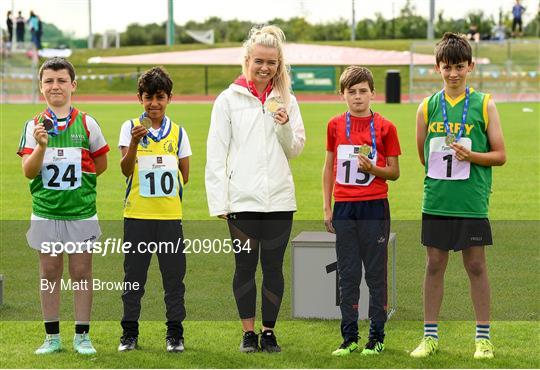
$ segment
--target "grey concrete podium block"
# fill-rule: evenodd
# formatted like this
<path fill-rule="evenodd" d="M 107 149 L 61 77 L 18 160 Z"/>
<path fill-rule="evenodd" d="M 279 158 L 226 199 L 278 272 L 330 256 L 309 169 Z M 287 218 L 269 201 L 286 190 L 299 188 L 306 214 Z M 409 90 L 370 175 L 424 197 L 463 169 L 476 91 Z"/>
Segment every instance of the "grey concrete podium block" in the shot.
<path fill-rule="evenodd" d="M 291 241 L 292 247 L 292 316 L 298 318 L 340 319 L 341 315 L 339 307 L 339 293 L 337 285 L 337 270 L 335 246 L 335 234 L 324 232 L 302 232 Z M 364 278 L 364 268 L 360 288 L 359 313 L 359 320 L 368 319 L 369 291 Z M 389 245 L 392 249 L 392 306 L 389 316 L 395 311 L 396 296 L 395 291 L 395 233 L 390 233 Z"/>

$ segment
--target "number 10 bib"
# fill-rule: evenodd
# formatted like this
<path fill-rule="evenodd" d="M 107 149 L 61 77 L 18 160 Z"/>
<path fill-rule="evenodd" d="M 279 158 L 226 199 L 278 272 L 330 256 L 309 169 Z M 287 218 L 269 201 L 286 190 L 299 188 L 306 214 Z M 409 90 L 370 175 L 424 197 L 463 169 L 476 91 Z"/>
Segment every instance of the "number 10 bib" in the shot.
<path fill-rule="evenodd" d="M 455 151 L 445 143 L 445 137 L 435 137 L 430 140 L 429 147 L 429 152 L 428 171 L 427 176 L 434 179 L 447 180 L 464 180 L 469 178 L 470 174 L 470 162 L 457 160 L 455 157 Z M 472 142 L 470 138 L 461 138 L 458 143 L 466 148 L 466 149 L 471 150 Z"/>
<path fill-rule="evenodd" d="M 360 145 L 345 145 L 343 144 L 338 146 L 337 157 L 336 182 L 343 185 L 369 186 L 375 177 L 374 175 L 361 171 L 358 166 L 358 155 L 360 152 Z M 375 166 L 377 158 L 377 153 L 374 158 L 369 160 Z"/>
<path fill-rule="evenodd" d="M 148 155 L 146 156 L 140 156 L 138 159 L 140 195 L 144 197 L 162 197 L 173 196 L 178 193 L 178 163 L 176 157 L 171 155 Z"/>

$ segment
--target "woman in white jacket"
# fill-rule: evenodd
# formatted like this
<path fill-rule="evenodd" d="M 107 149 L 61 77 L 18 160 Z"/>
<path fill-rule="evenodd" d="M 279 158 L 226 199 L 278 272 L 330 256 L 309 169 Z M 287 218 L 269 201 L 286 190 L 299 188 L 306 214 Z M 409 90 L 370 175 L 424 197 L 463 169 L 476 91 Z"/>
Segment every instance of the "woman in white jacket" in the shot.
<path fill-rule="evenodd" d="M 298 156 L 304 147 L 305 131 L 297 102 L 290 92 L 291 83 L 283 55 L 283 43 L 286 37 L 276 25 L 252 29 L 244 45 L 243 74 L 217 97 L 213 107 L 207 144 L 206 189 L 210 215 L 227 219 L 233 243 L 243 246 L 248 245 L 250 250 L 242 250 L 235 254 L 235 272 L 233 282 L 233 290 L 244 332 L 240 347 L 241 352 L 253 352 L 259 350 L 258 336 L 255 332 L 256 293 L 255 274 L 260 256 L 263 275 L 262 290 L 262 330 L 259 348 L 268 352 L 280 352 L 274 331 L 284 289 L 282 269 L 284 255 L 291 231 L 293 214 L 296 209 L 294 184 L 288 160 Z"/>

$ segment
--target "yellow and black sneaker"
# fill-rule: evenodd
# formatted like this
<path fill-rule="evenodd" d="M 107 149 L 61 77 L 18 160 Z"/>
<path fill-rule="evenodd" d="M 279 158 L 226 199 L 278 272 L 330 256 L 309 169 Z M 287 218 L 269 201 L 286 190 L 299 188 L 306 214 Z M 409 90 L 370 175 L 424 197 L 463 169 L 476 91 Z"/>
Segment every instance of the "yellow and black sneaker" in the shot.
<path fill-rule="evenodd" d="M 488 339 L 479 339 L 475 341 L 476 349 L 475 353 L 474 354 L 474 359 L 492 359 L 494 356 L 494 347 L 490 340 Z"/>
<path fill-rule="evenodd" d="M 431 336 L 423 337 L 421 342 L 415 350 L 410 353 L 410 356 L 414 358 L 425 358 L 435 354 L 438 350 L 438 340 Z"/>
<path fill-rule="evenodd" d="M 341 344 L 339 348 L 332 352 L 333 357 L 334 356 L 346 356 L 355 351 L 358 349 L 358 345 L 356 341 L 350 340 L 346 340 Z"/>
<path fill-rule="evenodd" d="M 384 349 L 384 343 L 375 338 L 369 338 L 369 339 L 361 353 L 363 355 L 377 355 L 381 353 Z"/>

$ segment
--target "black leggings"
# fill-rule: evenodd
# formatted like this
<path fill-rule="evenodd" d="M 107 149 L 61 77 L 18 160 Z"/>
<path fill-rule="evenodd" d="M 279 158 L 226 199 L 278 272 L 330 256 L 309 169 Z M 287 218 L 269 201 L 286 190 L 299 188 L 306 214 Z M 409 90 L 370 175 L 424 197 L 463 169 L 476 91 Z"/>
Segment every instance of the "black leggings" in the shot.
<path fill-rule="evenodd" d="M 127 289 L 123 292 L 122 297 L 124 312 L 121 324 L 123 328 L 123 334 L 129 337 L 137 337 L 139 333 L 139 327 L 138 323 L 141 309 L 141 301 L 144 294 L 148 271 L 151 260 L 153 254 L 157 256 L 162 277 L 167 323 L 167 337 L 183 338 L 183 327 L 182 323 L 186 315 L 184 299 L 185 287 L 183 281 L 186 270 L 186 258 L 181 244 L 180 249 L 163 250 L 153 253 L 147 250 L 146 245 L 142 245 L 141 249 L 137 248 L 140 242 L 171 242 L 176 246 L 179 239 L 183 239 L 182 220 L 156 220 L 134 219 L 124 218 L 124 241 L 132 243 L 129 251 L 124 254 L 124 282 L 139 283 L 138 289 Z"/>
<path fill-rule="evenodd" d="M 232 240 L 239 240 L 242 246 L 249 241 L 250 252 L 243 250 L 239 253 L 235 253 L 235 272 L 233 280 L 233 290 L 240 318 L 245 319 L 255 318 L 256 309 L 256 288 L 255 275 L 260 255 L 263 276 L 262 289 L 262 318 L 263 326 L 273 328 L 277 319 L 284 290 L 284 281 L 282 269 L 285 250 L 290 236 L 292 224 L 293 212 L 272 212 L 268 213 L 254 212 L 229 213 L 228 224 Z"/>

